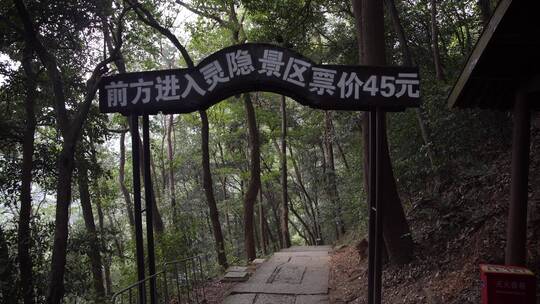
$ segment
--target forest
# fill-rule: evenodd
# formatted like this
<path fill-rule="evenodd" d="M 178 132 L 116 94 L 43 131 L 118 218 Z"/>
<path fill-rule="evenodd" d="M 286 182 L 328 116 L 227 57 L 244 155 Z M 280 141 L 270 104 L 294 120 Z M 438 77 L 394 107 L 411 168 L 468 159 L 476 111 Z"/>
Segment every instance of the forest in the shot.
<path fill-rule="evenodd" d="M 294 50 L 319 64 L 413 66 L 420 68 L 421 107 L 387 114 L 382 157 L 385 215 L 383 222 L 388 272 L 422 259 L 419 248 L 432 246 L 440 251 L 429 253 L 444 260 L 452 241 L 464 234 L 468 216 L 487 226 L 493 213 L 460 213 L 453 207 L 480 193 L 487 197 L 493 194 L 487 184 L 508 183 L 509 148 L 512 142 L 512 115 L 503 111 L 449 109 L 446 99 L 498 2 L 491 0 L 384 0 L 384 19 L 376 24 L 362 11 L 372 0 L 335 1 L 321 0 L 80 0 L 31 1 L 5 0 L 0 2 L 0 303 L 110 303 L 113 294 L 137 281 L 136 234 L 137 208 L 134 199 L 133 147 L 138 144 L 143 152 L 143 136 L 132 143 L 133 121 L 120 114 L 102 114 L 98 107 L 98 85 L 103 76 L 142 71 L 193 68 L 204 58 L 228 46 L 246 43 L 267 43 Z M 230 265 L 240 265 L 295 245 L 336 245 L 353 247 L 368 235 L 368 114 L 363 112 L 323 111 L 306 107 L 287 96 L 266 92 L 240 93 L 197 113 L 150 115 L 149 159 L 152 182 L 152 212 L 157 270 L 170 261 L 199 256 L 208 281 L 218 278 Z M 454 213 L 465 225 L 439 215 Z M 532 141 L 536 143 L 539 127 L 533 124 Z M 454 303 L 477 303 L 474 298 L 459 299 Z M 474 180 L 482 176 L 494 177 L 490 182 Z M 449 237 L 431 237 L 433 233 L 448 233 Z M 146 151 L 135 161 L 145 163 Z"/>

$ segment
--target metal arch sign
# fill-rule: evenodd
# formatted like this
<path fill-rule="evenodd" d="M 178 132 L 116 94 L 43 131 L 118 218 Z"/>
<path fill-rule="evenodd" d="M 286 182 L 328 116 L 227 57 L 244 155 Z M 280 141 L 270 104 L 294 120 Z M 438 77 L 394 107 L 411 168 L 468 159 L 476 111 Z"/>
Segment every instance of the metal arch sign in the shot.
<path fill-rule="evenodd" d="M 410 107 L 418 107 L 420 103 L 420 84 L 418 68 L 410 67 L 357 66 L 343 65 L 319 65 L 292 50 L 268 44 L 248 43 L 225 48 L 204 59 L 195 68 L 150 71 L 120 74 L 102 78 L 99 87 L 99 110 L 104 113 L 118 112 L 124 114 L 188 113 L 205 109 L 229 97 L 252 91 L 265 91 L 279 93 L 290 97 L 302 104 L 316 109 L 364 111 L 379 107 L 387 111 L 400 111 Z"/>

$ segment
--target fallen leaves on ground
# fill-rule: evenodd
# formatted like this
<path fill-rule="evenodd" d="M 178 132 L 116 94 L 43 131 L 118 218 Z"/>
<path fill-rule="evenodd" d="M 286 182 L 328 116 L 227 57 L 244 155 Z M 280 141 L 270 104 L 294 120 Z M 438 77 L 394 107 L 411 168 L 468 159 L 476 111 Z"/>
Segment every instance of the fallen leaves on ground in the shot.
<path fill-rule="evenodd" d="M 480 284 L 479 263 L 503 264 L 510 185 L 510 153 L 506 150 L 495 157 L 490 165 L 482 170 L 465 168 L 460 169 L 453 180 L 449 180 L 442 186 L 443 191 L 435 197 L 414 197 L 406 209 L 415 244 L 414 258 L 409 264 L 401 266 L 385 264 L 383 274 L 383 303 L 392 304 L 402 303 L 413 304 L 472 304 L 480 303 Z M 331 256 L 330 301 L 335 304 L 350 303 L 354 304 L 367 303 L 367 258 L 361 258 L 353 243 L 335 250 Z M 540 271 L 540 212 L 540 190 L 540 154 L 534 152 L 540 151 L 540 130 L 535 130 L 532 135 L 529 203 L 528 256 L 529 268 L 538 275 Z M 537 289 L 540 293 L 540 280 Z"/>

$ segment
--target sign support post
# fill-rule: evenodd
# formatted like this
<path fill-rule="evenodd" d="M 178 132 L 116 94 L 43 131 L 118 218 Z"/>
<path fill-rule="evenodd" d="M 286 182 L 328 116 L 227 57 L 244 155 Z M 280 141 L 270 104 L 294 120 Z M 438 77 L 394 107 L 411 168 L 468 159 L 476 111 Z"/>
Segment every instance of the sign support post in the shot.
<path fill-rule="evenodd" d="M 156 273 L 155 258 L 154 238 L 153 229 L 153 199 L 151 173 L 151 157 L 150 150 L 149 127 L 149 118 L 148 114 L 143 114 L 143 146 L 144 176 L 145 204 L 147 236 L 148 258 L 148 267 L 150 279 L 150 304 L 157 304 L 156 282 L 156 278 L 152 276 Z"/>
<path fill-rule="evenodd" d="M 376 148 L 376 138 L 375 134 L 376 124 L 375 112 L 371 110 L 368 114 L 369 121 L 368 122 L 368 136 L 369 140 L 368 147 L 368 175 L 367 173 L 368 181 L 368 217 L 369 221 L 368 234 L 368 304 L 372 304 L 374 300 L 375 282 L 374 270 L 375 260 L 375 246 L 376 223 L 376 205 L 375 186 L 376 166 L 375 168 Z"/>
<path fill-rule="evenodd" d="M 132 148 L 132 159 L 134 207 L 134 222 L 135 228 L 136 250 L 137 274 L 137 278 L 140 283 L 138 287 L 138 295 L 139 303 L 145 303 L 146 299 L 145 284 L 143 281 L 145 278 L 144 253 L 142 219 L 140 177 L 140 159 L 138 119 L 138 115 L 132 114 L 130 117 L 130 128 Z"/>
<path fill-rule="evenodd" d="M 375 173 L 375 199 L 376 217 L 375 221 L 376 223 L 375 228 L 376 233 L 375 244 L 375 261 L 374 265 L 375 279 L 375 295 L 374 304 L 381 304 L 382 278 L 382 260 L 383 256 L 382 254 L 384 242 L 383 235 L 383 209 L 384 209 L 382 197 L 383 188 L 382 177 L 382 159 L 384 134 L 385 113 L 384 110 L 379 107 L 375 111 L 376 119 L 375 138 L 376 136 Z"/>
<path fill-rule="evenodd" d="M 381 108 L 377 108 L 369 112 L 369 152 L 368 156 L 369 174 L 368 182 L 369 188 L 368 196 L 369 208 L 369 229 L 368 236 L 369 240 L 368 259 L 368 304 L 381 304 L 382 281 L 383 235 L 383 226 L 382 181 L 381 167 L 382 161 L 381 155 L 383 145 L 384 112 Z"/>

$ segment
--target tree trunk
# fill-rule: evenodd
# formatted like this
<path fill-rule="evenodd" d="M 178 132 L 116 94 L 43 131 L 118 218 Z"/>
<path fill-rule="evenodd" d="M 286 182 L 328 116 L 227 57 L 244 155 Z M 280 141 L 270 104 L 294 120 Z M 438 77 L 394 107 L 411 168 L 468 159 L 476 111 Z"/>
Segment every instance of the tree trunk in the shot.
<path fill-rule="evenodd" d="M 20 272 L 20 286 L 24 304 L 34 304 L 34 292 L 32 268 L 33 264 L 30 252 L 31 247 L 30 222 L 32 210 L 32 202 L 31 193 L 34 140 L 36 125 L 35 111 L 36 75 L 32 65 L 32 51 L 29 46 L 25 46 L 23 53 L 23 58 L 22 63 L 26 77 L 25 81 L 26 93 L 24 104 L 26 118 L 23 145 L 22 174 L 20 196 L 21 206 L 19 212 L 18 241 L 18 256 Z"/>
<path fill-rule="evenodd" d="M 105 282 L 107 296 L 112 294 L 112 285 L 110 273 L 111 259 L 109 255 L 105 253 L 103 259 Z M 95 200 L 98 215 L 98 219 L 99 231 L 101 236 L 100 241 L 101 248 L 106 248 L 105 236 L 104 221 L 104 214 L 99 200 Z"/>
<path fill-rule="evenodd" d="M 337 141 L 335 142 L 338 149 L 338 151 L 340 155 L 344 165 L 347 172 L 349 172 L 350 169 L 349 164 L 346 157 L 345 152 L 344 152 L 342 147 L 339 141 Z"/>
<path fill-rule="evenodd" d="M 306 188 L 303 182 L 303 179 L 296 160 L 293 153 L 292 149 L 289 145 L 289 152 L 290 156 L 293 166 L 297 181 L 307 201 L 306 213 L 311 216 L 311 220 L 313 224 L 313 229 L 316 236 L 316 241 L 315 244 L 318 244 L 322 240 L 322 236 L 319 227 L 319 223 L 318 225 L 319 220 L 315 211 L 314 205 L 313 201 Z"/>
<path fill-rule="evenodd" d="M 55 216 L 55 225 L 53 246 L 51 262 L 51 270 L 49 276 L 49 283 L 46 304 L 60 304 L 64 295 L 64 279 L 66 260 L 66 255 L 69 226 L 69 206 L 71 202 L 72 194 L 71 190 L 72 177 L 74 162 L 74 148 L 75 142 L 66 140 L 62 146 L 57 165 L 58 169 L 57 188 L 57 198 Z"/>
<path fill-rule="evenodd" d="M 430 9 L 431 23 L 430 21 L 431 27 L 431 32 L 432 52 L 435 70 L 437 80 L 444 80 L 445 77 L 443 71 L 440 54 L 439 48 L 438 35 L 437 14 L 437 0 L 430 0 Z"/>
<path fill-rule="evenodd" d="M 304 228 L 304 229 L 307 233 L 309 236 L 309 240 L 308 245 L 316 244 L 315 243 L 315 237 L 308 224 L 304 221 L 300 215 L 294 207 L 293 203 L 291 201 L 290 206 L 291 211 L 293 214 L 298 220 Z"/>
<path fill-rule="evenodd" d="M 57 175 L 55 225 L 51 264 L 51 270 L 49 274 L 49 284 L 45 303 L 52 304 L 60 304 L 64 294 L 64 279 L 66 259 L 66 254 L 69 225 L 69 207 L 72 197 L 71 186 L 74 161 L 75 146 L 80 137 L 81 131 L 86 120 L 93 100 L 98 87 L 99 79 L 104 71 L 103 67 L 113 58 L 107 58 L 96 65 L 90 77 L 87 81 L 87 85 L 83 100 L 79 104 L 78 110 L 70 115 L 68 113 L 64 83 L 56 58 L 43 44 L 40 40 L 39 30 L 34 27 L 33 21 L 22 0 L 13 1 L 24 28 L 25 40 L 33 47 L 42 63 L 45 67 L 52 87 L 57 127 L 63 138 L 57 164 Z M 117 44 L 114 51 L 118 51 L 122 44 Z"/>
<path fill-rule="evenodd" d="M 174 226 L 176 226 L 177 218 L 177 211 L 175 189 L 174 166 L 174 143 L 172 139 L 173 124 L 174 120 L 174 115 L 169 115 L 169 121 L 167 127 L 167 147 L 168 163 L 169 171 L 168 169 L 169 180 L 170 202 L 173 213 L 173 220 Z"/>
<path fill-rule="evenodd" d="M 281 99 L 282 125 L 281 142 L 281 175 L 282 197 L 280 212 L 280 227 L 282 242 L 284 247 L 287 248 L 291 246 L 290 235 L 288 225 L 288 199 L 287 176 L 287 168 L 286 145 L 287 128 L 286 105 L 286 98 L 282 94 Z"/>
<path fill-rule="evenodd" d="M 306 245 L 309 245 L 309 240 L 305 235 L 297 226 L 293 221 L 289 219 L 291 225 L 297 232 L 299 236 L 303 239 L 304 239 Z"/>
<path fill-rule="evenodd" d="M 325 129 L 324 136 L 326 164 L 326 191 L 333 208 L 334 221 L 336 233 L 336 239 L 341 238 L 345 233 L 345 227 L 342 216 L 341 205 L 339 197 L 339 193 L 337 187 L 334 156 L 333 147 L 333 125 L 331 112 L 325 110 Z"/>
<path fill-rule="evenodd" d="M 383 191 L 382 202 L 384 207 L 383 228 L 383 235 L 391 263 L 403 264 L 407 263 L 412 257 L 413 244 L 409 226 L 405 216 L 397 190 L 390 159 L 388 151 L 388 144 L 386 136 L 386 131 L 384 128 L 381 132 L 383 136 L 382 141 L 382 149 L 383 153 L 377 157 L 382 157 L 380 170 L 385 191 Z M 362 33 L 357 33 L 361 38 L 359 48 L 364 48 L 364 57 L 360 59 L 360 64 L 385 66 L 386 62 L 385 58 L 384 23 L 383 3 L 376 0 L 353 0 L 355 18 L 362 29 Z M 363 123 L 364 153 L 364 165 L 366 183 L 368 183 L 370 177 L 368 173 L 367 159 L 369 158 L 368 134 L 368 115 L 364 112 Z"/>
<path fill-rule="evenodd" d="M 218 262 L 224 270 L 228 267 L 223 236 L 219 218 L 219 215 L 213 189 L 213 185 L 210 166 L 209 155 L 209 123 L 206 111 L 198 111 L 201 118 L 202 152 L 202 169 L 203 185 L 206 195 L 215 243 L 215 249 L 217 254 Z"/>
<path fill-rule="evenodd" d="M 151 176 L 153 181 L 152 186 L 153 187 L 152 192 L 152 209 L 153 225 L 158 235 L 162 235 L 165 230 L 165 225 L 163 219 L 159 210 L 158 205 L 161 205 L 162 201 L 162 190 L 159 186 L 158 181 L 156 177 L 156 172 L 154 159 L 151 153 Z"/>
<path fill-rule="evenodd" d="M 259 227 L 261 235 L 260 238 L 260 246 L 263 255 L 267 255 L 267 245 L 268 241 L 266 228 L 264 224 L 265 218 L 263 202 L 262 188 L 259 193 Z"/>
<path fill-rule="evenodd" d="M 391 19 L 394 30 L 400 44 L 400 49 L 402 53 L 403 66 L 413 66 L 413 57 L 411 53 L 406 35 L 400 19 L 399 17 L 399 13 L 395 4 L 395 0 L 385 0 L 387 9 Z"/>
<path fill-rule="evenodd" d="M 248 261 L 253 261 L 256 257 L 254 235 L 254 206 L 260 186 L 260 152 L 259 133 L 257 125 L 255 112 L 250 95 L 248 93 L 243 94 L 244 100 L 244 105 L 246 112 L 249 137 L 249 145 L 251 150 L 250 157 L 250 178 L 247 191 L 244 197 L 244 232 L 246 257 Z"/>
<path fill-rule="evenodd" d="M 269 182 L 265 183 L 265 188 L 268 190 L 262 193 L 266 194 L 267 200 L 271 208 L 272 214 L 276 227 L 277 237 L 279 248 L 284 248 L 282 243 L 283 241 L 281 237 L 280 236 L 280 231 L 279 218 L 277 208 L 274 203 L 275 199 L 273 193 L 270 189 Z M 271 233 L 271 229 L 268 229 L 269 233 Z"/>
<path fill-rule="evenodd" d="M 13 283 L 15 279 L 14 276 L 14 271 L 12 263 L 10 261 L 10 257 L 8 245 L 3 232 L 2 226 L 0 224 L 0 302 L 5 303 L 18 303 L 17 298 L 17 291 L 13 288 L 14 284 Z"/>
<path fill-rule="evenodd" d="M 123 242 L 120 238 L 120 234 L 119 232 L 120 230 L 115 223 L 115 219 L 114 221 L 113 216 L 111 213 L 107 213 L 107 217 L 110 228 L 113 234 L 112 237 L 114 244 L 116 248 L 117 254 L 120 259 L 120 263 L 124 264 L 125 260 L 124 259 L 124 247 Z M 96 206 L 100 206 L 101 205 L 97 202 L 100 200 L 96 200 Z"/>
<path fill-rule="evenodd" d="M 126 132 L 121 132 L 120 137 L 120 153 L 119 176 L 119 185 L 125 201 L 127 210 L 129 223 L 132 230 L 134 232 L 134 223 L 133 202 L 132 204 L 130 193 L 125 184 L 125 136 Z"/>
<path fill-rule="evenodd" d="M 96 297 L 95 299 L 96 303 L 102 303 L 105 299 L 105 292 L 102 271 L 102 262 L 99 243 L 95 224 L 93 214 L 90 197 L 88 182 L 88 170 L 83 160 L 79 160 L 77 169 L 80 200 L 85 225 L 88 235 L 88 241 L 90 246 L 87 254 L 90 260 L 94 288 Z"/>
<path fill-rule="evenodd" d="M 230 213 L 230 204 L 228 200 L 227 182 L 227 178 L 226 175 L 222 175 L 221 182 L 221 184 L 223 199 L 225 203 L 225 213 L 226 229 L 229 241 L 232 246 L 233 244 L 233 235 L 231 226 Z M 226 168 L 226 164 L 223 151 L 223 148 L 220 142 L 218 140 L 217 144 L 221 161 L 222 166 Z"/>
<path fill-rule="evenodd" d="M 402 25 L 399 17 L 399 13 L 395 4 L 395 0 L 386 0 L 387 7 L 389 11 L 394 29 L 400 43 L 402 53 L 403 65 L 408 66 L 413 66 L 413 59 L 406 36 L 405 32 Z M 434 152 L 431 146 L 431 143 L 426 125 L 422 116 L 421 108 L 415 108 L 416 115 L 419 126 L 426 150 L 428 158 L 429 158 L 432 171 L 436 174 L 437 169 L 435 163 L 435 159 Z M 438 188 L 438 184 L 440 183 L 438 175 L 435 178 L 436 188 Z"/>
<path fill-rule="evenodd" d="M 268 245 L 272 244 L 271 245 L 272 250 L 275 250 L 277 248 L 279 248 L 279 242 L 277 242 L 273 235 L 268 222 L 266 218 L 265 219 L 264 217 L 263 222 L 267 236 L 268 236 L 267 243 Z"/>
<path fill-rule="evenodd" d="M 152 210 L 152 219 L 153 227 L 156 233 L 161 235 L 165 229 L 163 220 L 159 210 L 156 197 L 159 195 L 155 190 L 158 189 L 157 182 L 155 178 L 155 167 L 152 155 L 150 151 L 150 169 L 151 181 L 153 181 L 151 184 L 152 189 L 151 190 L 152 195 L 151 196 L 152 202 L 151 206 Z M 144 152 L 144 144 L 143 139 L 139 138 L 140 162 L 142 164 L 144 164 L 145 158 L 146 156 Z M 141 179 L 144 180 L 144 170 L 141 170 Z M 143 187 L 145 187 L 147 183 L 143 183 Z M 151 148 L 151 143 L 149 143 L 149 144 Z"/>

